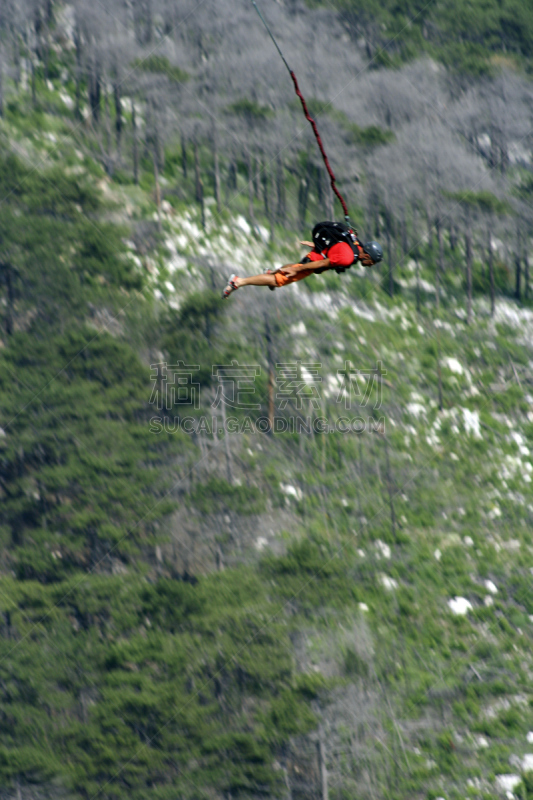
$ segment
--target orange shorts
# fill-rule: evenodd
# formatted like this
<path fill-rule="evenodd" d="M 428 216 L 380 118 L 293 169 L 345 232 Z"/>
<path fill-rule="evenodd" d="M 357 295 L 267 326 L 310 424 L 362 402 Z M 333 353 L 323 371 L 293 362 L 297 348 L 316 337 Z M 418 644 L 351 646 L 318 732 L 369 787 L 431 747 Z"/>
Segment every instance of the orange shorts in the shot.
<path fill-rule="evenodd" d="M 314 273 L 314 270 L 303 270 L 296 275 L 292 277 L 288 277 L 284 275 L 280 272 L 277 272 L 274 274 L 277 286 L 280 287 L 303 279 Z"/>

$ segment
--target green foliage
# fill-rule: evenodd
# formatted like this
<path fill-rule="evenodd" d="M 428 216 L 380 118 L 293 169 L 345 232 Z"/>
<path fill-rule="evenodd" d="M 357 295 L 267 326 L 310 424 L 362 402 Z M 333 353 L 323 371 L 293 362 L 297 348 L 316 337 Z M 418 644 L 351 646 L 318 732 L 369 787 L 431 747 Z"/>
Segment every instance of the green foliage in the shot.
<path fill-rule="evenodd" d="M 203 514 L 216 513 L 230 510 L 242 514 L 256 514 L 264 510 L 266 500 L 258 488 L 251 486 L 235 486 L 220 478 L 212 477 L 202 484 L 197 485 L 190 494 L 190 500 Z"/>
<path fill-rule="evenodd" d="M 46 581 L 56 580 L 74 568 L 109 568 L 113 558 L 128 561 L 133 553 L 153 543 L 154 523 L 171 509 L 163 494 L 157 462 L 166 456 L 168 441 L 151 435 L 148 426 L 149 375 L 130 348 L 106 335 L 95 338 L 93 332 L 86 330 L 38 342 L 23 333 L 13 337 L 10 348 L 2 352 L 0 395 L 2 399 L 2 424 L 7 433 L 0 441 L 2 455 L 1 478 L 4 495 L 0 514 L 1 524 L 9 532 L 7 541 L 18 576 Z"/>
<path fill-rule="evenodd" d="M 307 704 L 320 688 L 319 676 L 303 676 L 292 682 L 288 656 L 289 640 L 280 627 L 265 631 L 262 615 L 273 613 L 256 583 L 245 589 L 260 607 L 244 616 L 233 594 L 242 581 L 236 572 L 211 576 L 194 586 L 166 579 L 149 584 L 131 578 L 89 576 L 81 585 L 79 580 L 47 588 L 27 582 L 23 594 L 10 581 L 2 581 L 2 597 L 10 595 L 11 640 L 0 638 L 0 686 L 3 744 L 0 754 L 0 771 L 4 786 L 27 785 L 59 781 L 76 798 L 98 790 L 104 781 L 113 797 L 142 799 L 148 783 L 154 796 L 190 795 L 191 785 L 209 791 L 249 792 L 259 787 L 275 792 L 278 778 L 273 762 L 278 748 L 293 734 L 307 732 L 317 723 Z M 37 629 L 32 623 L 33 614 L 41 621 Z M 26 629 L 33 628 L 32 636 L 24 636 Z M 183 625 L 194 618 L 194 626 Z M 250 713 L 241 714 L 245 704 Z"/>
<path fill-rule="evenodd" d="M 392 142 L 395 138 L 393 131 L 383 129 L 375 125 L 365 127 L 361 127 L 357 124 L 352 122 L 346 114 L 333 106 L 331 102 L 323 101 L 312 98 L 306 101 L 309 110 L 312 117 L 317 119 L 323 115 L 328 115 L 332 120 L 338 124 L 345 133 L 348 141 L 352 144 L 363 147 L 374 147 Z M 291 107 L 297 111 L 301 111 L 301 105 L 299 99 L 291 102 Z"/>
<path fill-rule="evenodd" d="M 162 339 L 162 346 L 168 353 L 173 363 L 181 362 L 192 365 L 198 365 L 201 369 L 194 374 L 195 380 L 204 385 L 209 385 L 213 380 L 212 367 L 217 364 L 231 364 L 233 354 L 225 342 L 221 343 L 220 333 L 227 308 L 216 291 L 192 292 L 185 300 L 178 313 L 172 312 L 167 319 Z"/>
<path fill-rule="evenodd" d="M 137 59 L 133 62 L 133 66 L 138 70 L 142 71 L 166 76 L 169 80 L 178 84 L 187 82 L 190 78 L 190 74 L 173 64 L 165 57 L 155 53 L 152 53 L 144 58 Z"/>
<path fill-rule="evenodd" d="M 349 139 L 353 144 L 365 147 L 374 147 L 387 144 L 395 140 L 395 136 L 392 131 L 382 129 L 374 125 L 363 128 L 355 124 L 351 124 L 348 130 Z"/>
<path fill-rule="evenodd" d="M 483 212 L 503 216 L 511 213 L 512 209 L 508 203 L 501 200 L 491 193 L 487 191 L 476 192 L 468 190 L 457 192 L 444 192 L 445 196 L 458 202 L 464 206 L 473 208 Z"/>
<path fill-rule="evenodd" d="M 424 52 L 440 59 L 453 70 L 460 69 L 462 73 L 477 77 L 491 74 L 491 59 L 497 54 L 514 54 L 516 58 L 529 59 L 533 54 L 533 12 L 530 7 L 515 0 L 488 0 L 466 3 L 462 0 L 449 0 L 425 6 L 414 0 L 398 4 L 392 0 L 381 0 L 377 5 L 369 0 L 334 0 L 334 6 L 340 10 L 351 29 L 354 37 L 368 36 L 376 50 L 374 65 L 393 67 L 400 63 L 420 56 Z M 308 0 L 313 5 L 323 5 L 323 0 Z"/>
<path fill-rule="evenodd" d="M 274 112 L 270 108 L 261 105 L 254 101 L 247 98 L 243 98 L 228 106 L 227 109 L 228 113 L 234 114 L 242 117 L 249 122 L 261 121 L 273 116 Z"/>

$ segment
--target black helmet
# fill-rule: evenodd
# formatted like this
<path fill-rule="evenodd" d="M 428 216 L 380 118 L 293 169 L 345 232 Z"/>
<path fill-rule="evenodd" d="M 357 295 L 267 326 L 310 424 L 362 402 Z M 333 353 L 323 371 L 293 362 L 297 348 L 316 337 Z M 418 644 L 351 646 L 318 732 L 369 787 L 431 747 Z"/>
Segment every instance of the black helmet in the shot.
<path fill-rule="evenodd" d="M 374 241 L 363 244 L 363 249 L 366 254 L 369 255 L 373 262 L 377 263 L 383 260 L 383 250 L 380 244 Z"/>

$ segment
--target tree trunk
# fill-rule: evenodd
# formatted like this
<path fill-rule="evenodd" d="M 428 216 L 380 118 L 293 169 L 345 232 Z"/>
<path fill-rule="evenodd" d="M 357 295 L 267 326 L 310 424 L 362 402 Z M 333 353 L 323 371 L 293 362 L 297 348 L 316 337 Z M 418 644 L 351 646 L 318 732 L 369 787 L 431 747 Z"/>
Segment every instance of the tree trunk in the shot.
<path fill-rule="evenodd" d="M 415 258 L 416 270 L 416 303 L 417 311 L 420 315 L 421 308 L 420 285 L 420 266 L 418 257 Z"/>
<path fill-rule="evenodd" d="M 255 180 L 254 187 L 254 195 L 256 200 L 260 198 L 261 192 L 261 181 L 262 165 L 260 157 L 256 157 L 254 161 L 255 161 L 254 179 Z"/>
<path fill-rule="evenodd" d="M 303 229 L 306 225 L 306 218 L 310 188 L 311 178 L 310 172 L 311 168 L 311 158 L 308 156 L 304 174 L 301 181 L 299 196 L 300 224 Z"/>
<path fill-rule="evenodd" d="M 112 166 L 113 160 L 111 149 L 111 124 L 109 102 L 107 87 L 104 85 L 104 97 L 105 119 L 106 154 L 105 162 L 105 167 L 107 175 L 112 175 L 113 170 Z"/>
<path fill-rule="evenodd" d="M 425 205 L 426 221 L 427 225 L 428 247 L 432 248 L 433 244 L 433 230 L 432 219 L 430 209 L 430 203 L 426 195 Z"/>
<path fill-rule="evenodd" d="M 235 153 L 232 151 L 230 158 L 228 169 L 228 178 L 227 182 L 228 196 L 228 203 L 232 199 L 229 194 L 237 191 L 237 164 L 236 162 Z"/>
<path fill-rule="evenodd" d="M 442 385 L 441 362 L 440 335 L 440 331 L 438 327 L 436 330 L 437 354 L 437 366 L 438 388 L 439 409 L 442 413 L 443 409 L 443 390 Z"/>
<path fill-rule="evenodd" d="M 6 288 L 6 306 L 5 319 L 4 323 L 6 335 L 10 337 L 13 333 L 14 323 L 14 298 L 13 275 L 13 270 L 11 264 L 7 263 L 3 263 L 1 266 L 4 274 L 4 281 Z"/>
<path fill-rule="evenodd" d="M 133 138 L 133 173 L 135 186 L 139 184 L 139 153 L 137 132 L 136 117 L 135 105 L 133 97 L 131 99 L 132 132 Z"/>
<path fill-rule="evenodd" d="M 264 316 L 265 324 L 265 336 L 267 352 L 268 376 L 268 406 L 269 432 L 271 436 L 274 429 L 274 419 L 275 411 L 274 396 L 275 380 L 274 363 L 271 328 L 268 314 L 266 311 Z"/>
<path fill-rule="evenodd" d="M 199 158 L 198 143 L 196 134 L 195 134 L 193 142 L 194 163 L 195 171 L 195 199 L 198 203 L 202 202 L 203 197 L 202 184 L 200 170 Z"/>
<path fill-rule="evenodd" d="M 333 190 L 327 185 L 326 192 L 326 215 L 328 220 L 334 220 L 335 215 L 334 206 L 334 197 Z"/>
<path fill-rule="evenodd" d="M 0 52 L 0 117 L 4 117 L 4 77 L 3 58 L 3 54 L 4 53 Z"/>
<path fill-rule="evenodd" d="M 34 107 L 37 105 L 36 84 L 36 73 L 35 68 L 34 57 L 32 53 L 30 56 L 31 82 L 32 103 Z"/>
<path fill-rule="evenodd" d="M 265 217 L 270 220 L 270 213 L 269 190 L 269 174 L 265 164 L 265 168 L 263 169 L 261 178 L 262 184 L 263 204 Z"/>
<path fill-rule="evenodd" d="M 517 225 L 516 241 L 515 250 L 515 297 L 517 300 L 521 300 L 521 230 L 519 225 Z"/>
<path fill-rule="evenodd" d="M 318 215 L 320 217 L 324 216 L 323 208 L 324 202 L 324 198 L 323 177 L 321 168 L 315 166 L 315 183 L 317 195 Z"/>
<path fill-rule="evenodd" d="M 181 137 L 181 158 L 182 174 L 184 179 L 188 178 L 187 177 L 187 151 L 186 140 L 184 135 L 182 132 Z"/>
<path fill-rule="evenodd" d="M 389 502 L 391 521 L 391 530 L 394 541 L 396 541 L 396 521 L 394 503 L 394 495 L 391 470 L 389 454 L 388 440 L 386 434 L 384 434 L 387 476 L 387 487 L 389 498 Z"/>
<path fill-rule="evenodd" d="M 249 221 L 253 226 L 254 222 L 254 210 L 253 206 L 254 194 L 254 183 L 253 166 L 251 152 L 249 148 L 246 148 L 246 162 L 248 186 L 248 215 Z"/>
<path fill-rule="evenodd" d="M 213 132 L 212 141 L 214 163 L 213 168 L 214 173 L 213 177 L 214 189 L 214 195 L 216 203 L 217 213 L 220 214 L 221 210 L 221 201 L 220 178 L 220 171 L 218 147 L 218 139 L 215 126 L 213 126 Z"/>
<path fill-rule="evenodd" d="M 450 223 L 449 230 L 449 235 L 450 247 L 453 253 L 455 251 L 457 244 L 457 236 L 455 227 L 453 223 Z"/>
<path fill-rule="evenodd" d="M 443 270 L 443 243 L 442 232 L 439 218 L 437 216 L 435 223 L 438 246 L 438 257 L 435 272 L 435 283 L 436 305 L 437 311 L 440 307 L 440 274 Z"/>
<path fill-rule="evenodd" d="M 227 428 L 226 417 L 226 405 L 223 391 L 222 393 L 222 403 L 221 401 L 222 409 L 223 431 L 226 460 L 227 479 L 230 484 L 233 484 L 232 460 Z"/>
<path fill-rule="evenodd" d="M 491 229 L 492 227 L 489 221 L 487 234 L 488 242 L 489 271 L 490 292 L 491 308 L 491 317 L 493 317 L 495 312 L 495 289 L 494 266 L 494 257 L 492 245 L 492 236 Z"/>
<path fill-rule="evenodd" d="M 466 268 L 467 309 L 467 324 L 471 324 L 472 318 L 472 249 L 470 225 L 470 219 L 467 215 L 465 233 L 465 246 Z"/>
<path fill-rule="evenodd" d="M 394 291 L 394 280 L 393 271 L 394 267 L 393 260 L 393 251 L 391 230 L 390 223 L 387 226 L 386 238 L 387 242 L 388 268 L 388 292 L 390 297 L 393 297 Z"/>
<path fill-rule="evenodd" d="M 285 222 L 286 208 L 286 200 L 282 161 L 278 154 L 277 161 L 276 179 L 277 193 L 277 203 L 276 216 L 278 223 L 282 224 Z"/>
<path fill-rule="evenodd" d="M 326 763 L 326 757 L 324 735 L 322 727 L 320 725 L 318 740 L 317 744 L 321 783 L 321 800 L 328 800 L 328 777 Z"/>
<path fill-rule="evenodd" d="M 14 34 L 13 35 L 13 52 L 14 68 L 15 68 L 13 77 L 17 91 L 19 88 L 21 77 L 21 66 L 20 43 L 19 36 Z"/>
<path fill-rule="evenodd" d="M 408 239 L 407 230 L 407 223 L 406 219 L 405 204 L 402 209 L 401 224 L 402 250 L 402 253 L 405 258 L 409 253 Z"/>
<path fill-rule="evenodd" d="M 204 192 L 203 182 L 201 178 L 200 169 L 198 143 L 196 133 L 195 135 L 193 144 L 194 154 L 195 176 L 195 195 L 196 201 L 200 204 L 201 216 L 201 223 L 204 231 L 206 227 L 205 213 Z"/>
<path fill-rule="evenodd" d="M 91 69 L 88 83 L 89 89 L 89 103 L 91 111 L 92 119 L 95 124 L 99 124 L 100 114 L 101 83 L 96 64 L 96 59 L 94 51 L 91 56 Z"/>
<path fill-rule="evenodd" d="M 525 299 L 529 299 L 529 289 L 530 275 L 528 254 L 527 250 L 528 242 L 526 237 L 524 252 L 524 295 Z"/>
<path fill-rule="evenodd" d="M 82 66 L 82 34 L 77 24 L 74 30 L 75 56 L 75 118 L 81 121 L 81 88 Z"/>
<path fill-rule="evenodd" d="M 121 94 L 121 84 L 116 76 L 113 87 L 115 111 L 116 117 L 115 122 L 116 144 L 118 158 L 120 159 L 122 137 L 123 125 L 122 103 Z"/>
<path fill-rule="evenodd" d="M 161 194 L 159 176 L 158 158 L 157 155 L 156 148 L 154 145 L 153 160 L 154 173 L 155 185 L 155 196 L 157 208 L 158 224 L 158 230 L 160 234 L 162 230 L 161 215 Z"/>

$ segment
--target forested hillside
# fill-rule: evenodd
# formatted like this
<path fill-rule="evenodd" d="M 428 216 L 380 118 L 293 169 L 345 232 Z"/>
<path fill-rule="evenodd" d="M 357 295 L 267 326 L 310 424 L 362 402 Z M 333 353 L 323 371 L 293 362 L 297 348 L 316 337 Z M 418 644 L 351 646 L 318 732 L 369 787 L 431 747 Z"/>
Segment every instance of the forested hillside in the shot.
<path fill-rule="evenodd" d="M 533 308 L 529 250 L 533 231 L 533 15 L 526 2 L 438 0 L 430 4 L 356 0 L 262 2 L 260 7 L 297 75 L 362 239 L 382 242 L 386 259 L 371 270 L 330 271 L 274 292 L 252 286 L 220 299 L 228 274 L 250 275 L 299 258 L 314 221 L 342 216 L 314 140 L 281 60 L 249 0 L 18 1 L 0 5 L 0 799 L 140 799 L 451 800 L 533 797 Z"/>

